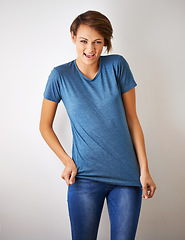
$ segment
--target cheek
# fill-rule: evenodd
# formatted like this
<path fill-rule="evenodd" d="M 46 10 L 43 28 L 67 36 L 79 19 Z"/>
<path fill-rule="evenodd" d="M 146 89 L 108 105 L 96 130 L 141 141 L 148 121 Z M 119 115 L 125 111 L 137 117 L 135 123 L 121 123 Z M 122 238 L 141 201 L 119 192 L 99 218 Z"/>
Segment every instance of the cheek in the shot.
<path fill-rule="evenodd" d="M 81 45 L 77 45 L 76 47 L 79 52 L 84 50 L 85 48 L 85 46 Z"/>
<path fill-rule="evenodd" d="M 103 46 L 104 45 L 99 45 L 96 47 L 98 50 L 102 50 Z"/>
<path fill-rule="evenodd" d="M 98 52 L 102 52 L 103 48 L 104 47 L 99 47 L 96 49 Z"/>

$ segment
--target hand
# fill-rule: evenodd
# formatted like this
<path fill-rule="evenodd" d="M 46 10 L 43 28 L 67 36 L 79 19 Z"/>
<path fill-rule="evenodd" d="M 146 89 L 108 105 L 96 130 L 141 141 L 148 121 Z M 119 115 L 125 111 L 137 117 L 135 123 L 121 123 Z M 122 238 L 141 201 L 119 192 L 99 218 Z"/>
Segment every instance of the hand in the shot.
<path fill-rule="evenodd" d="M 140 180 L 144 194 L 141 196 L 144 197 L 145 199 L 152 198 L 156 189 L 156 186 L 149 173 L 141 173 Z"/>
<path fill-rule="evenodd" d="M 75 181 L 75 177 L 77 173 L 77 169 L 76 165 L 72 159 L 71 160 L 65 167 L 64 171 L 62 173 L 61 177 L 66 181 L 67 185 L 73 184 Z"/>

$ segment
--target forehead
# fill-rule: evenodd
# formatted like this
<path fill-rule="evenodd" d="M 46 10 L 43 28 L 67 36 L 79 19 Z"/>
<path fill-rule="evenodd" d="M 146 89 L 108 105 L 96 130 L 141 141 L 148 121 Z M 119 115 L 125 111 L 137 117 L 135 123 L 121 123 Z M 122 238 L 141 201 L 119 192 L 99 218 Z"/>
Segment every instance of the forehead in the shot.
<path fill-rule="evenodd" d="M 83 37 L 87 39 L 92 39 L 99 38 L 103 39 L 103 37 L 99 32 L 92 28 L 86 25 L 83 25 L 81 24 L 78 29 L 77 34 L 78 37 Z"/>

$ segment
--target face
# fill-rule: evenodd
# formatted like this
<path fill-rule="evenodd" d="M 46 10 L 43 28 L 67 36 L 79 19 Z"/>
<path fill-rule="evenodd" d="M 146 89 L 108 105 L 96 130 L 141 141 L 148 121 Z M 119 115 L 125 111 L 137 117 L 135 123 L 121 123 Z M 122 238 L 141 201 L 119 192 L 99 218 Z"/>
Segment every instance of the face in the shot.
<path fill-rule="evenodd" d="M 77 34 L 75 37 L 71 31 L 71 37 L 74 44 L 76 44 L 77 58 L 77 62 L 82 65 L 97 65 L 98 61 L 103 49 L 104 44 L 104 40 L 103 36 L 98 33 L 97 31 L 86 25 L 83 25 L 81 24 L 78 29 Z"/>

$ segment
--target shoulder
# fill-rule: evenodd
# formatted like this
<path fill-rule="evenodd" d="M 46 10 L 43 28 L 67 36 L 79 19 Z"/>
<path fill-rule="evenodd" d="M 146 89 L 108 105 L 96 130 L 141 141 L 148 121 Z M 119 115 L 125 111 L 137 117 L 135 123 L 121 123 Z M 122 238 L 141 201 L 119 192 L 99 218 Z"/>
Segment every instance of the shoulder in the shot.
<path fill-rule="evenodd" d="M 74 60 L 71 61 L 60 65 L 54 67 L 53 70 L 54 71 L 58 73 L 60 76 L 63 72 L 63 74 L 66 73 L 66 74 L 71 71 L 73 66 L 73 62 Z"/>
<path fill-rule="evenodd" d="M 72 67 L 73 67 L 72 65 L 73 61 L 71 61 L 60 65 L 54 66 L 50 71 L 49 78 L 50 82 L 57 83 L 58 83 L 58 84 L 62 82 L 64 78 L 73 72 Z"/>
<path fill-rule="evenodd" d="M 53 67 L 50 72 L 49 76 L 49 80 L 53 82 L 59 81 L 60 77 L 61 79 L 62 73 L 66 73 L 65 72 L 68 67 L 67 68 L 67 63 L 66 63 L 64 64 L 63 64 Z"/>
<path fill-rule="evenodd" d="M 103 60 L 106 64 L 117 65 L 115 66 L 120 65 L 125 65 L 127 64 L 127 60 L 122 55 L 118 54 L 111 54 L 109 55 L 101 56 Z"/>

